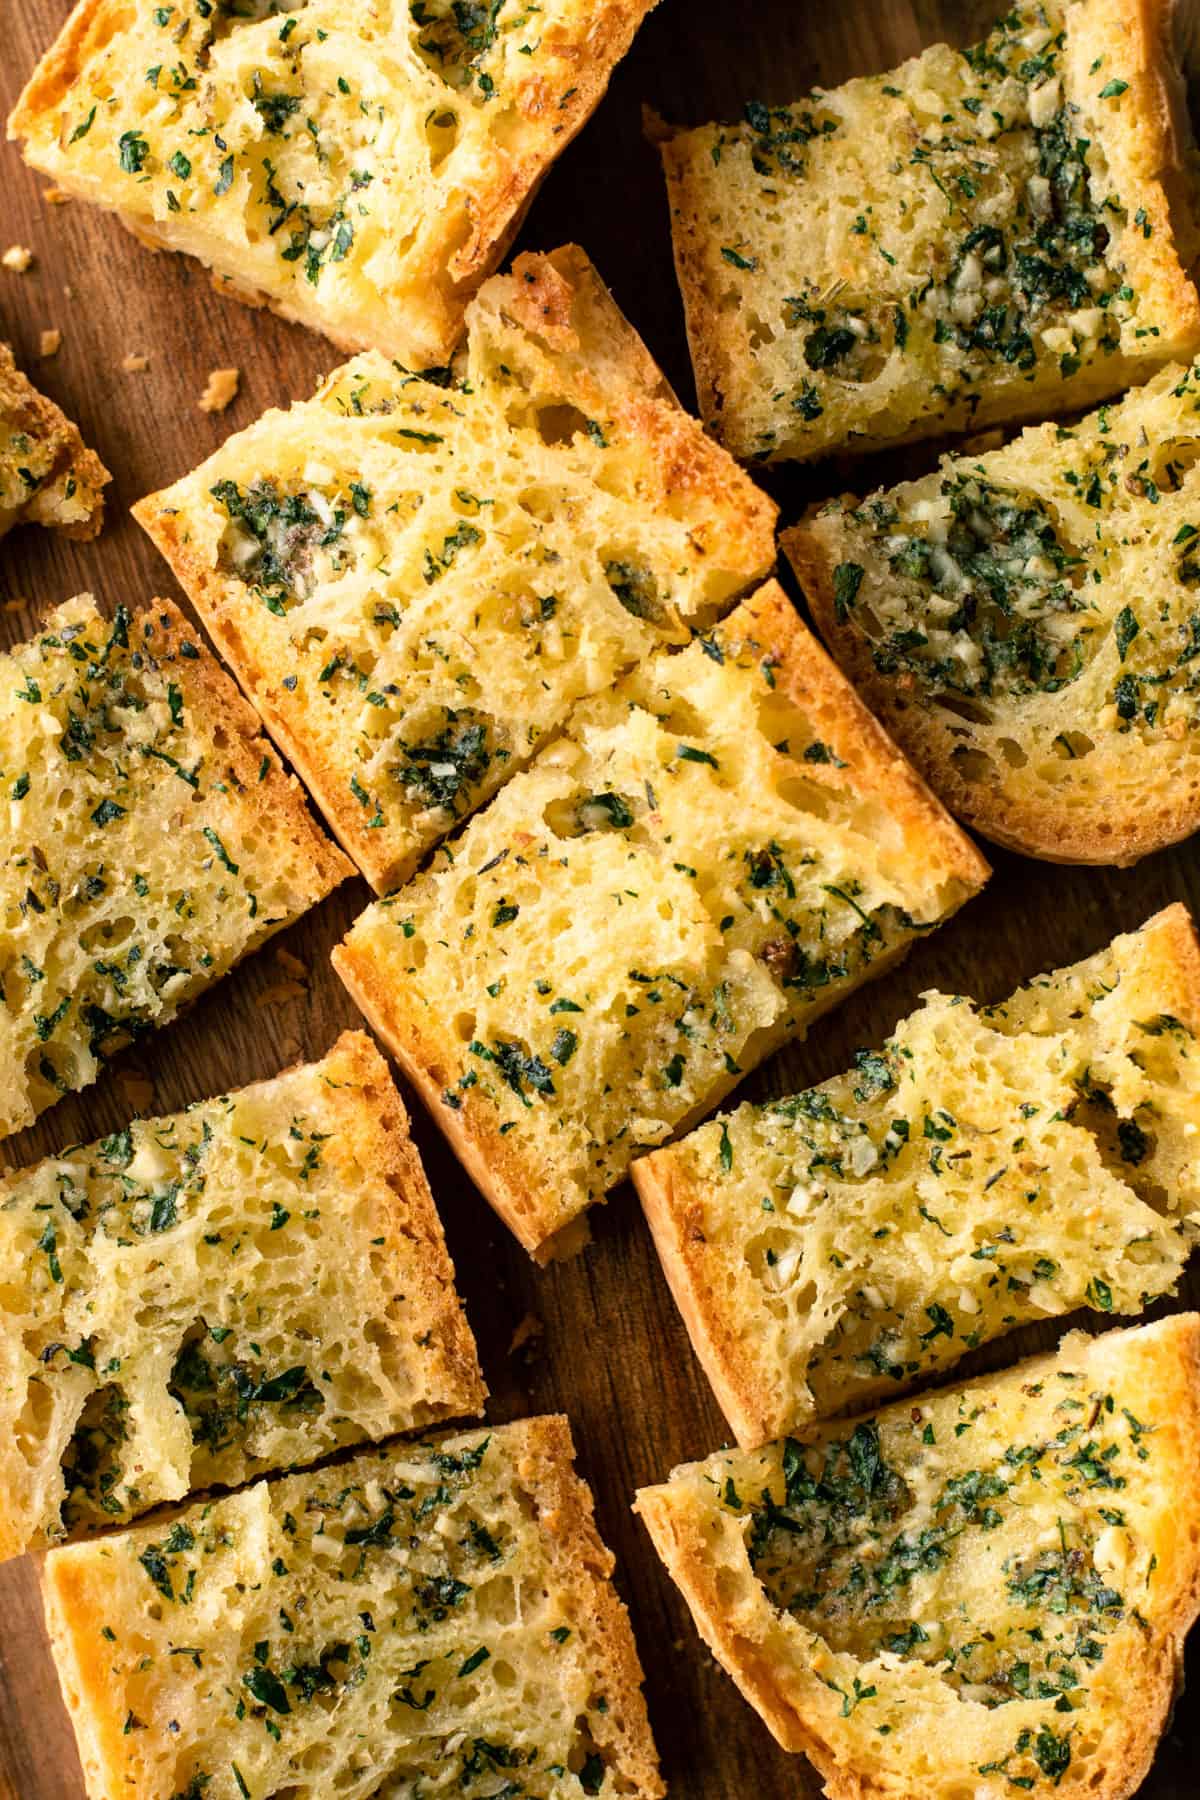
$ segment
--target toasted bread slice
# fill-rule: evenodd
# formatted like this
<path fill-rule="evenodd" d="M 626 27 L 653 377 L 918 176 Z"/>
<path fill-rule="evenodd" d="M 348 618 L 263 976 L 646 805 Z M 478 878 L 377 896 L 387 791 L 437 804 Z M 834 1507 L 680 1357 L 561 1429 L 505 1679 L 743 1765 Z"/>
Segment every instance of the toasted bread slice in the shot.
<path fill-rule="evenodd" d="M 1200 950 L 1187 909 L 1177 903 L 1080 964 L 1040 977 L 996 1007 L 931 992 L 879 1050 L 859 1051 L 854 1070 L 788 1099 L 742 1107 L 633 1164 L 632 1171 L 667 1277 L 705 1370 L 740 1443 L 752 1447 L 825 1414 L 862 1410 L 1018 1324 L 1082 1307 L 1131 1315 L 1173 1287 L 1200 1226 Z"/>
<path fill-rule="evenodd" d="M 69 538 L 88 539 L 100 532 L 104 511 L 103 488 L 112 478 L 98 457 L 84 445 L 77 427 L 17 369 L 10 347 L 0 341 L 0 537 L 19 522 L 31 521 L 57 530 Z"/>
<path fill-rule="evenodd" d="M 0 1258 L 8 1272 L 0 1331 L 0 1558 L 115 1524 L 192 1490 L 316 1459 L 327 1451 L 481 1411 L 485 1391 L 438 1219 L 403 1107 L 379 1053 L 363 1034 L 346 1032 L 323 1060 L 166 1118 L 140 1121 L 112 1136 L 0 1179 Z"/>
<path fill-rule="evenodd" d="M 1167 189 L 1179 185 L 1187 130 L 1171 56 L 1168 0 L 1020 0 L 982 43 L 963 53 L 939 44 L 898 68 L 778 108 L 752 102 L 741 123 L 663 135 L 676 256 L 704 417 L 735 455 L 771 461 L 863 449 L 1082 407 L 1200 348 L 1200 300 L 1179 259 Z"/>
<path fill-rule="evenodd" d="M 1009 1800 L 1016 1791 L 1063 1800 L 1127 1800 L 1146 1775 L 1180 1678 L 1184 1636 L 1200 1610 L 1200 1556 L 1194 1510 L 1200 1467 L 1200 1316 L 1185 1313 L 1130 1331 L 1068 1336 L 1053 1355 L 883 1411 L 876 1417 L 677 1469 L 667 1483 L 640 1491 L 636 1505 L 704 1638 L 785 1749 L 805 1752 L 822 1775 L 829 1800 Z"/>
<path fill-rule="evenodd" d="M 109 622 L 86 594 L 56 609 L 37 638 L 0 656 L 0 782 L 6 802 L 0 844 L 0 1136 L 23 1127 L 61 1095 L 94 1081 L 102 1061 L 175 1013 L 247 953 L 324 897 L 351 869 L 314 825 L 297 782 L 284 774 L 246 704 L 175 608 L 160 599 L 134 617 L 121 605 Z"/>
<path fill-rule="evenodd" d="M 783 538 L 828 647 L 952 811 L 999 843 L 1052 861 L 1127 865 L 1200 827 L 1200 780 L 1194 755 L 1194 661 L 1200 646 L 1200 371 L 1199 364 L 1162 370 L 1148 385 L 1068 429 L 1049 424 L 1027 430 L 1006 447 L 980 455 L 946 457 L 937 473 L 869 498 L 833 502 Z"/>
<path fill-rule="evenodd" d="M 626 1173 L 633 1156 L 704 1114 L 753 1066 L 945 918 L 982 885 L 988 869 L 902 760 L 772 582 L 681 653 L 660 652 L 613 689 L 579 705 L 563 733 L 403 890 L 368 909 L 333 955 L 339 974 L 417 1086 L 476 1182 L 519 1239 L 539 1260 L 573 1251 L 587 1238 L 582 1213 Z"/>
<path fill-rule="evenodd" d="M 328 378 L 312 401 L 269 413 L 177 484 L 140 502 L 134 512 L 167 557 L 270 730 L 308 784 L 342 843 L 381 893 L 400 884 L 434 843 L 517 770 L 578 699 L 605 686 L 658 645 L 683 642 L 771 569 L 776 509 L 683 411 L 583 253 L 572 248 L 518 259 L 513 274 L 492 279 L 472 302 L 463 382 L 447 388 L 406 375 L 377 355 L 360 357 Z"/>
<path fill-rule="evenodd" d="M 609 1580 L 614 1562 L 595 1532 L 591 1494 L 572 1468 L 573 1448 L 566 1418 L 549 1416 L 416 1444 L 395 1443 L 323 1470 L 267 1482 L 95 1543 L 53 1550 L 44 1563 L 44 1592 L 53 1649 L 93 1800 L 165 1800 L 192 1793 L 213 1800 L 286 1793 L 296 1800 L 325 1800 L 332 1794 L 521 1795 L 530 1800 L 657 1800 L 664 1794 L 641 1692 L 641 1671 L 628 1617 Z"/>
<path fill-rule="evenodd" d="M 146 244 L 194 255 L 213 270 L 219 289 L 312 327 L 349 351 L 375 347 L 413 368 L 446 363 L 461 332 L 464 305 L 507 248 L 540 179 L 591 114 L 653 0 L 545 0 L 537 7 L 442 0 L 361 6 L 350 0 L 310 0 L 302 6 L 214 6 L 210 0 L 179 0 L 169 8 L 144 0 L 80 0 L 27 85 L 8 123 L 9 137 L 24 140 L 24 157 L 66 191 L 116 212 Z"/>

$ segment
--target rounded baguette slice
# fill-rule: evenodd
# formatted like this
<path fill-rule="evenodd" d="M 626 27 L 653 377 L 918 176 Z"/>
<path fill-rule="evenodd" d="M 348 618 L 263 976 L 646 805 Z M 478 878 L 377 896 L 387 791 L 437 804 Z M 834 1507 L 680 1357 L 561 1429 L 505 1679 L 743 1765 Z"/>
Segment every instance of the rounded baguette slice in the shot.
<path fill-rule="evenodd" d="M 1174 1288 L 1200 1228 L 1200 949 L 1188 910 L 1176 903 L 1081 963 L 1040 976 L 996 1006 L 931 991 L 880 1047 L 857 1052 L 853 1070 L 788 1098 L 746 1105 L 634 1163 L 632 1172 L 664 1269 L 698 1356 L 740 1444 L 749 1448 L 823 1417 L 881 1403 L 1005 1331 L 1082 1308 L 1132 1315 Z"/>
<path fill-rule="evenodd" d="M 215 6 L 208 0 L 181 0 L 167 8 L 146 0 L 79 0 L 23 91 L 8 122 L 9 138 L 22 140 L 25 159 L 64 191 L 115 212 L 147 246 L 186 252 L 210 267 L 218 290 L 311 327 L 348 351 L 375 347 L 411 368 L 446 365 L 460 335 L 466 301 L 505 253 L 543 176 L 590 116 L 654 0 L 543 0 L 539 8 L 398 0 L 364 7 L 351 0 L 314 0 L 295 8 Z"/>
<path fill-rule="evenodd" d="M 1200 300 L 1185 268 L 1196 225 L 1184 171 L 1188 131 L 1172 49 L 1169 0 L 1023 0 L 1004 13 L 985 40 L 963 51 L 938 43 L 896 69 L 854 79 L 779 107 L 751 100 L 740 123 L 673 132 L 657 126 L 669 191 L 675 253 L 703 418 L 738 457 L 774 461 L 865 450 L 1082 407 L 1200 348 Z"/>
<path fill-rule="evenodd" d="M 1200 1316 L 1182 1313 L 1132 1330 L 1065 1337 L 1058 1350 L 1010 1369 L 754 1451 L 729 1451 L 675 1470 L 666 1483 L 640 1490 L 636 1506 L 701 1635 L 785 1750 L 805 1753 L 823 1778 L 829 1800 L 1010 1800 L 1015 1790 L 1042 1800 L 1129 1800 L 1146 1776 L 1181 1680 L 1184 1638 L 1200 1610 L 1200 1539 L 1195 1498 L 1200 1466 Z"/>
<path fill-rule="evenodd" d="M 660 1800 L 664 1792 L 641 1690 L 642 1675 L 628 1614 L 610 1582 L 614 1562 L 595 1530 L 591 1493 L 574 1471 L 571 1432 L 564 1416 L 549 1416 L 416 1442 L 395 1442 L 320 1470 L 264 1482 L 96 1542 L 52 1551 L 44 1562 L 43 1589 L 51 1643 L 92 1800 L 171 1800 L 182 1795 L 222 1800 L 286 1793 L 295 1800 L 419 1791 L 424 1800 L 519 1793 L 529 1800 Z"/>
<path fill-rule="evenodd" d="M 572 1253 L 586 1238 L 585 1210 L 624 1177 L 635 1154 L 697 1121 L 764 1057 L 901 956 L 915 937 L 938 926 L 984 884 L 988 866 L 919 780 L 801 622 L 777 583 L 770 583 L 678 653 L 659 652 L 610 690 L 578 705 L 561 733 L 402 890 L 366 910 L 333 954 L 336 969 L 381 1038 L 400 1061 L 483 1193 L 537 1259 Z"/>
<path fill-rule="evenodd" d="M 310 818 L 299 783 L 284 773 L 254 714 L 175 606 L 160 598 L 135 614 L 121 604 L 105 619 L 90 595 L 81 595 L 49 614 L 36 638 L 0 655 L 0 779 L 6 799 L 0 831 L 0 987 L 0 1137 L 24 1127 L 62 1094 L 90 1084 L 105 1060 L 171 1017 L 248 953 L 324 898 L 352 869 Z"/>
<path fill-rule="evenodd" d="M 782 538 L 826 644 L 949 808 L 994 842 L 1049 861 L 1125 865 L 1192 834 L 1200 823 L 1200 775 L 1194 685 L 1200 642 L 1200 378 L 1199 364 L 1162 370 L 1146 385 L 1068 427 L 1048 423 L 1028 429 L 1000 449 L 946 456 L 935 473 L 859 501 L 843 497 L 816 511 Z"/>
<path fill-rule="evenodd" d="M 120 1524 L 162 1502 L 217 1484 L 226 1486 L 351 1445 L 481 1411 L 485 1391 L 441 1229 L 404 1109 L 379 1052 L 363 1033 L 347 1032 L 321 1060 L 164 1118 L 138 1120 L 115 1134 L 0 1178 L 0 1259 L 9 1272 L 0 1324 L 0 1558 Z"/>

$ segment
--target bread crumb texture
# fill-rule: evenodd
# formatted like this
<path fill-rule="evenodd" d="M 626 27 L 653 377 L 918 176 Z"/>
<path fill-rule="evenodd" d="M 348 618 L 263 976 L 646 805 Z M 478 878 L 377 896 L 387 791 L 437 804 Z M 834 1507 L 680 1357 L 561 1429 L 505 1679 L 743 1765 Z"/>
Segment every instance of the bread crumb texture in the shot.
<path fill-rule="evenodd" d="M 1004 448 L 974 457 L 947 456 L 937 473 L 858 502 L 838 500 L 784 537 L 826 643 L 950 807 L 997 842 L 1055 860 L 1126 864 L 1194 832 L 1200 824 L 1200 708 L 1200 363 L 1162 370 L 1145 386 L 1069 428 L 1048 424 L 1027 430 Z"/>
<path fill-rule="evenodd" d="M 664 1794 L 640 1688 L 641 1672 L 628 1618 L 609 1581 L 614 1561 L 596 1534 L 590 1492 L 574 1473 L 569 1427 L 562 1417 L 546 1417 L 416 1444 L 396 1443 L 331 1468 L 266 1483 L 92 1544 L 54 1550 L 45 1563 L 44 1587 L 52 1644 L 94 1800 L 136 1793 L 140 1800 L 232 1800 L 286 1793 L 298 1800 L 325 1800 L 328 1795 L 523 1796 L 528 1800 L 658 1800 Z"/>
<path fill-rule="evenodd" d="M 347 0 L 316 0 L 297 8 L 215 6 L 210 1 L 80 0 L 23 92 L 7 128 L 30 162 L 67 191 L 118 212 L 146 243 L 198 256 L 234 297 L 261 300 L 351 350 L 376 347 L 414 368 L 445 364 L 461 332 L 464 304 L 503 254 L 541 177 L 591 114 L 653 0 L 544 0 L 542 5 L 385 0 L 366 8 Z"/>
<path fill-rule="evenodd" d="M 0 1393 L 0 1557 L 114 1524 L 212 1483 L 231 1486 L 266 1470 L 313 1460 L 329 1450 L 479 1411 L 484 1396 L 472 1339 L 454 1292 L 452 1266 L 406 1118 L 381 1057 L 363 1034 L 345 1034 L 324 1060 L 167 1118 L 139 1121 L 112 1136 L 0 1179 L 0 1253 L 9 1272 L 0 1324 L 5 1374 Z"/>
<path fill-rule="evenodd" d="M 634 1165 L 633 1174 L 678 1303 L 740 1443 L 754 1445 L 827 1413 L 860 1410 L 1021 1323 L 1089 1307 L 1101 1313 L 1137 1314 L 1153 1297 L 1172 1292 L 1200 1224 L 1200 952 L 1188 912 L 1178 903 L 1080 964 L 1041 977 L 995 1007 L 933 992 L 878 1050 L 860 1050 L 853 1071 L 787 1099 L 743 1107 Z"/>
<path fill-rule="evenodd" d="M 741 122 L 666 135 L 662 144 L 679 272 L 704 415 L 735 455 L 764 459 L 811 458 L 845 446 L 860 449 L 1076 407 L 1117 391 L 1174 356 L 1191 356 L 1200 342 L 1200 300 L 1181 266 L 1167 194 L 1181 176 L 1181 149 L 1174 129 L 1168 7 L 1151 0 L 1031 0 L 1008 11 L 984 41 L 963 53 L 939 44 L 898 68 L 779 108 L 751 102 Z"/>
<path fill-rule="evenodd" d="M 1065 1339 L 1056 1354 L 797 1440 L 712 1457 L 639 1494 L 637 1507 L 706 1640 L 785 1749 L 806 1752 L 824 1779 L 829 1800 L 905 1800 L 935 1794 L 949 1800 L 1009 1800 L 1016 1791 L 1072 1800 L 1126 1800 L 1147 1773 L 1182 1671 L 1182 1641 L 1200 1606 L 1200 1534 L 1192 1501 L 1200 1460 L 1200 1317 L 1185 1313 L 1139 1329 Z"/>
<path fill-rule="evenodd" d="M 772 583 L 680 653 L 660 652 L 613 689 L 578 706 L 565 731 L 403 890 L 368 909 L 333 956 L 341 976 L 414 1080 L 484 1191 L 527 1248 L 542 1256 L 577 1247 L 578 1233 L 549 1242 L 626 1173 L 631 1159 L 713 1105 L 747 1070 L 954 911 L 986 878 L 986 866 L 915 777 L 797 618 L 781 590 Z"/>
<path fill-rule="evenodd" d="M 34 257 L 33 251 L 27 247 L 14 243 L 7 248 L 0 257 L 0 264 L 8 271 L 20 274 L 26 273 L 33 263 Z"/>
<path fill-rule="evenodd" d="M 52 612 L 38 637 L 0 657 L 0 914 L 4 925 L 0 965 L 0 1133 L 15 1132 L 63 1094 L 94 1081 L 102 1062 L 174 1014 L 254 947 L 323 898 L 348 873 L 348 864 L 311 823 L 297 782 L 285 776 L 250 711 L 179 613 L 161 599 L 136 617 L 119 605 L 112 620 L 103 619 L 91 596 L 79 596 Z"/>
<path fill-rule="evenodd" d="M 64 536 L 87 540 L 101 530 L 104 506 L 103 489 L 112 477 L 96 455 L 84 445 L 80 433 L 55 404 L 39 392 L 18 368 L 8 345 L 0 342 L 0 538 L 17 523 L 31 521 L 59 530 Z M 54 355 L 61 341 L 61 332 L 45 330 L 41 335 L 41 355 Z"/>
<path fill-rule="evenodd" d="M 490 280 L 470 307 L 466 361 L 456 382 L 420 380 L 369 354 L 331 375 L 312 401 L 267 414 L 183 480 L 138 504 L 136 515 L 163 551 L 276 737 L 301 772 L 348 851 L 381 892 L 409 877 L 423 853 L 512 774 L 580 698 L 606 685 L 657 646 L 683 642 L 771 569 L 776 509 L 679 407 L 661 374 L 581 251 L 521 256 L 512 274 Z"/>
<path fill-rule="evenodd" d="M 236 397 L 240 383 L 240 370 L 231 367 L 211 370 L 197 403 L 199 410 L 208 413 L 223 413 Z"/>

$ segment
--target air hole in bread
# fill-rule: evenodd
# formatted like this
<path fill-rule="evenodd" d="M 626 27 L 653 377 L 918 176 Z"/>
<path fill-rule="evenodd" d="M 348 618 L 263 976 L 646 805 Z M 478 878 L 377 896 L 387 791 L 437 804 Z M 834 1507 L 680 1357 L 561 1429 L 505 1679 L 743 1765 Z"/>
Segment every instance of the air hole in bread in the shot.
<path fill-rule="evenodd" d="M 1076 730 L 1063 730 L 1054 740 L 1054 752 L 1057 757 L 1075 760 L 1085 757 L 1094 751 L 1096 747 L 1094 739 L 1086 733 Z"/>
<path fill-rule="evenodd" d="M 447 109 L 431 114 L 425 123 L 425 134 L 430 153 L 430 169 L 435 172 L 456 147 L 459 136 L 459 123 L 457 115 L 453 110 Z"/>
<path fill-rule="evenodd" d="M 80 935 L 80 948 L 89 953 L 100 948 L 111 949 L 123 943 L 136 928 L 136 921 L 127 915 L 113 920 L 101 920 L 84 930 Z"/>
<path fill-rule="evenodd" d="M 993 759 L 982 750 L 959 744 L 950 755 L 956 772 L 969 782 L 984 782 L 992 776 L 994 769 Z"/>
<path fill-rule="evenodd" d="M 130 1403 L 121 1384 L 112 1381 L 89 1394 L 61 1461 L 65 1492 L 61 1513 L 63 1525 L 69 1530 L 83 1524 L 103 1524 L 108 1516 L 124 1512 L 124 1496 L 118 1501 L 115 1491 L 123 1473 L 123 1447 L 127 1433 L 125 1418 Z"/>
<path fill-rule="evenodd" d="M 534 416 L 534 422 L 539 435 L 546 445 L 556 445 L 566 443 L 577 436 L 588 435 L 589 425 L 597 430 L 596 421 L 591 421 L 578 407 L 563 403 L 553 403 L 539 407 Z"/>

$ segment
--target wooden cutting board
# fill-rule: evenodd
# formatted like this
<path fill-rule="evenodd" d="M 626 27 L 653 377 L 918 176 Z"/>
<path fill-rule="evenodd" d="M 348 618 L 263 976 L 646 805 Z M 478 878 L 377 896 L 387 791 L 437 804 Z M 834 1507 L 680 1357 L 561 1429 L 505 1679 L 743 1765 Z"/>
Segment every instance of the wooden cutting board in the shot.
<path fill-rule="evenodd" d="M 492 1395 L 488 1416 L 497 1421 L 556 1408 L 568 1412 L 640 1642 L 653 1725 L 673 1794 L 685 1800 L 793 1800 L 820 1792 L 805 1760 L 784 1755 L 708 1655 L 628 1507 L 635 1487 L 720 1446 L 728 1437 L 666 1289 L 630 1188 L 621 1188 L 594 1218 L 595 1246 L 575 1262 L 539 1273 L 498 1224 L 413 1099 L 414 1127 L 443 1217 Z M 11 339 L 20 362 L 78 423 L 114 473 L 106 531 L 93 545 L 70 544 L 28 527 L 0 547 L 0 633 L 5 644 L 28 636 L 47 607 L 85 588 L 110 605 L 175 591 L 167 570 L 125 510 L 137 497 L 179 476 L 269 406 L 307 395 L 339 356 L 319 338 L 216 296 L 199 266 L 140 248 L 111 218 L 77 203 L 50 207 L 12 146 L 1 151 L 0 248 L 20 242 L 35 252 L 28 274 L 0 273 L 0 334 Z M 974 0 L 850 0 L 810 8 L 790 0 L 661 0 L 593 121 L 549 177 L 524 226 L 519 248 L 582 242 L 685 401 L 694 404 L 659 167 L 641 132 L 643 103 L 680 123 L 737 115 L 748 97 L 784 102 L 812 86 L 887 67 L 940 37 L 963 44 L 986 28 L 997 7 Z M 843 1069 L 855 1046 L 879 1041 L 929 986 L 996 1000 L 1037 971 L 1082 957 L 1175 898 L 1200 911 L 1200 839 L 1124 872 L 1056 869 L 997 853 L 990 888 L 896 971 L 822 1021 L 808 1044 L 783 1053 L 743 1087 L 749 1097 L 794 1090 Z M 358 1015 L 329 966 L 328 952 L 369 897 L 356 880 L 221 984 L 194 1011 L 3 1148 L 16 1164 L 116 1129 L 134 1110 L 166 1112 L 320 1054 Z M 27 1558 L 0 1571 L 0 1800 L 82 1800 L 83 1786 L 40 1622 L 34 1565 Z M 65 0 L 0 0 L 0 99 L 5 111 L 67 12 Z M 1145 1800 L 1195 1800 L 1200 1790 L 1200 1719 L 1184 1700 L 1142 1792 Z M 808 500 L 846 485 L 842 470 L 772 476 L 788 524 Z M 212 418 L 196 407 L 210 369 L 239 367 L 242 391 L 226 415 Z M 1057 1339 L 1051 1325 L 978 1352 L 967 1368 L 993 1367 Z M 302 988 L 284 999 L 277 945 L 306 965 Z M 1185 1281 L 1177 1305 L 1200 1306 L 1200 1262 Z M 524 1350 L 509 1349 L 515 1330 L 530 1316 L 542 1327 Z M 62 330 L 58 355 L 38 361 L 40 331 Z M 914 473 L 930 461 L 918 451 L 904 465 Z M 149 360 L 140 372 L 122 366 L 139 353 Z M 1192 1678 L 1200 1683 L 1200 1646 L 1193 1647 Z"/>

